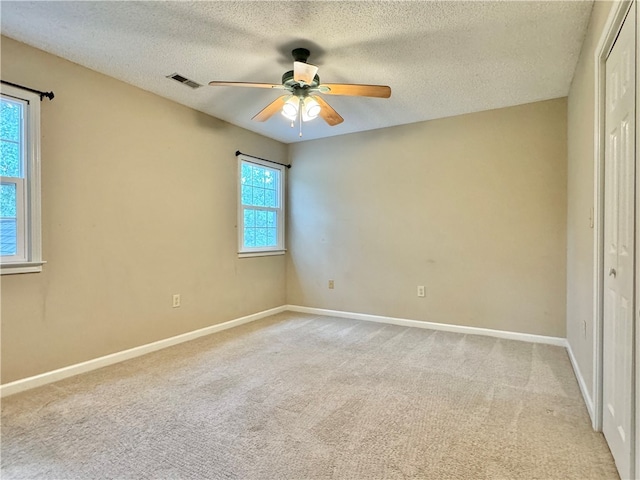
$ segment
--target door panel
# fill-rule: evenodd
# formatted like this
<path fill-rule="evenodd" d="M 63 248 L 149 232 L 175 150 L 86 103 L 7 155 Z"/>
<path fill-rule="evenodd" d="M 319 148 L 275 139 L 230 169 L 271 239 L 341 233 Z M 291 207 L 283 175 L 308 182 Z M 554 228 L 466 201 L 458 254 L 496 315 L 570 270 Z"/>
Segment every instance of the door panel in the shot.
<path fill-rule="evenodd" d="M 633 342 L 634 300 L 635 184 L 635 12 L 631 13 L 625 21 L 618 37 L 606 62 L 605 165 L 605 217 L 604 221 L 605 255 L 603 346 L 603 431 L 615 460 L 622 478 L 630 478 L 632 474 L 633 420 Z"/>

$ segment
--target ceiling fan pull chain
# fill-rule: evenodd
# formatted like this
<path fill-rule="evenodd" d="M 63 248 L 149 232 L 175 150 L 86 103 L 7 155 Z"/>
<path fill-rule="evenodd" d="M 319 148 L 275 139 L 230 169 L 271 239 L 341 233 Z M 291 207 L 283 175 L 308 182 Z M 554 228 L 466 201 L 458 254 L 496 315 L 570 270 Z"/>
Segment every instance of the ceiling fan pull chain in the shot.
<path fill-rule="evenodd" d="M 299 123 L 299 136 L 301 139 L 302 135 L 302 111 L 303 105 L 302 98 L 300 98 L 298 113 Z"/>

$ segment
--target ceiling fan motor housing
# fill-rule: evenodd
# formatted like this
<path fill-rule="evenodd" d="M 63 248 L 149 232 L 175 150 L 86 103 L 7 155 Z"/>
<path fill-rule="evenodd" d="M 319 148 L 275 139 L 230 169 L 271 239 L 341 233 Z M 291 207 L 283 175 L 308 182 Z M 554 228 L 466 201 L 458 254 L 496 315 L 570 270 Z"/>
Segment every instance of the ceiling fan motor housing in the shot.
<path fill-rule="evenodd" d="M 300 87 L 300 84 L 294 78 L 294 71 L 290 70 L 283 74 L 282 79 L 282 84 L 286 87 Z M 308 85 L 308 88 L 314 88 L 320 85 L 320 77 L 316 74 L 313 79 L 310 85 Z"/>

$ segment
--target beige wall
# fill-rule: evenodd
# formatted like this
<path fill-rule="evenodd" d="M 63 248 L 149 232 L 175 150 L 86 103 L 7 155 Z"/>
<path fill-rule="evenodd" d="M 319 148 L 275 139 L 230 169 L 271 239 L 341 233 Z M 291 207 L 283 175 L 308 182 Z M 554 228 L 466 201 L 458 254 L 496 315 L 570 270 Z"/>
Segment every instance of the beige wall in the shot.
<path fill-rule="evenodd" d="M 557 336 L 565 335 L 566 101 L 562 99 L 287 146 L 236 127 L 95 72 L 2 37 L 2 79 L 56 92 L 56 100 L 42 102 L 43 246 L 47 264 L 41 274 L 1 276 L 2 384 L 287 303 L 439 322 Z M 288 258 L 280 257 L 238 259 L 236 255 L 236 167 L 234 153 L 237 149 L 284 161 L 288 153 L 295 166 L 290 170 Z M 182 294 L 182 308 L 171 309 L 171 294 Z M 416 297 L 416 285 L 426 285 L 427 298 Z M 327 290 L 328 279 L 336 280 L 336 289 Z"/>
<path fill-rule="evenodd" d="M 594 56 L 596 47 L 612 5 L 610 2 L 595 2 L 587 32 L 568 98 L 568 202 L 567 225 L 567 338 L 589 391 L 589 395 L 593 398 L 593 345 L 594 336 L 593 287 L 594 263 L 594 232 L 590 225 L 590 214 L 595 202 L 594 179 L 594 137 L 595 119 L 594 115 L 595 99 Z"/>
<path fill-rule="evenodd" d="M 299 305 L 561 337 L 565 337 L 566 225 L 566 99 L 554 100 L 292 145 L 289 191 L 289 252 L 287 268 L 287 303 Z M 417 298 L 416 285 L 426 285 L 426 298 Z M 335 279 L 335 290 L 327 289 L 328 279 Z"/>
<path fill-rule="evenodd" d="M 35 274 L 1 276 L 2 384 L 43 372 L 285 304 L 285 257 L 237 259 L 236 231 L 236 166 L 234 153 L 237 149 L 282 161 L 287 159 L 287 146 L 233 126 L 98 73 L 3 37 L 1 47 L 2 79 L 56 92 L 54 101 L 42 101 L 42 179 L 44 272 Z M 171 294 L 182 294 L 182 308 L 171 309 Z"/>

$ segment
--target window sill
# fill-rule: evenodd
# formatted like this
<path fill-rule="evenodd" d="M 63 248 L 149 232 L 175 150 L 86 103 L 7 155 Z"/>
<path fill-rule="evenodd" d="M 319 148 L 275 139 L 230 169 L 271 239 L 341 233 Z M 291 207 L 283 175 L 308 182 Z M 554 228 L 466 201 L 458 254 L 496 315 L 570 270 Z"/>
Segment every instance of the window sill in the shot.
<path fill-rule="evenodd" d="M 286 250 L 278 250 L 274 251 L 270 251 L 250 252 L 238 252 L 238 257 L 241 258 L 260 257 L 265 256 L 269 256 L 284 255 L 286 252 Z"/>
<path fill-rule="evenodd" d="M 7 264 L 0 264 L 0 275 L 16 274 L 33 273 L 38 273 L 42 271 L 42 266 L 47 262 L 43 261 L 38 261 L 34 262 L 27 262 Z"/>

